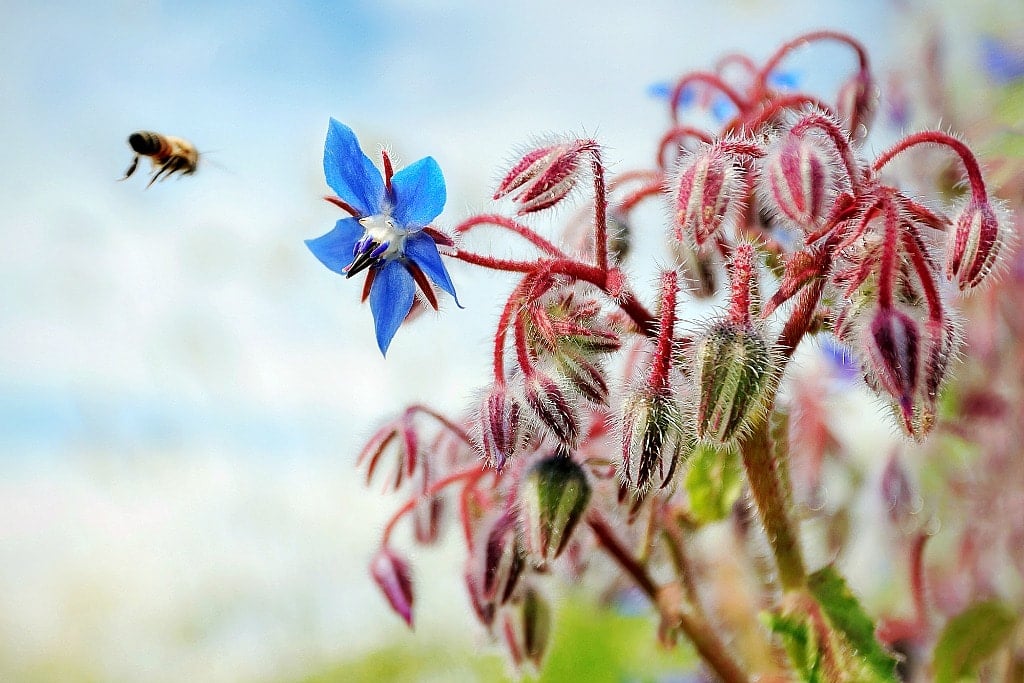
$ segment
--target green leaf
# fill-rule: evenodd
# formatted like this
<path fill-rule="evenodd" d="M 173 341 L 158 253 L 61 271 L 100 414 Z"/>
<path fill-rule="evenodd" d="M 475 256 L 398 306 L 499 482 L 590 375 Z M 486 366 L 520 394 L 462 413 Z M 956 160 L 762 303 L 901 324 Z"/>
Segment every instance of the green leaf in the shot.
<path fill-rule="evenodd" d="M 950 620 L 942 632 L 934 653 L 933 667 L 936 683 L 956 683 L 966 678 L 972 678 L 977 667 L 997 650 L 1006 640 L 1014 628 L 1016 619 L 1013 613 L 997 601 L 986 601 L 974 605 Z"/>
<path fill-rule="evenodd" d="M 700 523 L 719 521 L 727 517 L 742 489 L 742 472 L 736 452 L 730 449 L 719 448 L 708 444 L 699 444 L 694 450 L 690 459 L 685 481 L 685 485 L 689 498 L 691 514 Z"/>
<path fill-rule="evenodd" d="M 894 656 L 877 641 L 874 634 L 875 625 L 848 587 L 840 574 L 831 566 L 827 566 L 809 576 L 808 583 L 809 589 L 825 613 L 833 627 L 842 634 L 853 658 L 861 663 L 875 680 L 896 683 L 898 679 L 895 670 L 897 662 Z"/>
<path fill-rule="evenodd" d="M 762 619 L 770 630 L 780 637 L 792 665 L 802 683 L 822 683 L 821 664 L 821 658 L 814 632 L 810 628 L 805 620 L 771 613 L 764 613 Z"/>

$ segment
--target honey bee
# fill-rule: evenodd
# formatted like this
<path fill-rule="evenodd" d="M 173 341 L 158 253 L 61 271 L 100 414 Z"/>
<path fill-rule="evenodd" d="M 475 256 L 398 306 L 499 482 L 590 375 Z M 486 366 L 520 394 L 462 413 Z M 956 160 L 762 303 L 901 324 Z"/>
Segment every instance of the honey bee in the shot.
<path fill-rule="evenodd" d="M 197 169 L 200 154 L 192 143 L 179 137 L 164 135 L 150 131 L 138 131 L 131 134 L 126 141 L 136 154 L 121 181 L 128 178 L 136 171 L 141 155 L 150 157 L 153 171 L 147 188 L 159 179 L 166 178 L 176 173 L 184 175 L 193 174 Z"/>

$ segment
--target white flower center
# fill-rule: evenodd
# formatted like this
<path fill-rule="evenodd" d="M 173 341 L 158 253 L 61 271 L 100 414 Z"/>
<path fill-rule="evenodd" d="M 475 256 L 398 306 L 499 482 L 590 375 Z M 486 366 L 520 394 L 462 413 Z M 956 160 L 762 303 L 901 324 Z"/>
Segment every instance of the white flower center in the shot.
<path fill-rule="evenodd" d="M 385 213 L 362 218 L 358 221 L 371 239 L 380 244 L 388 243 L 387 249 L 378 256 L 382 260 L 392 259 L 404 252 L 404 242 L 409 233 L 398 226 L 390 215 Z"/>

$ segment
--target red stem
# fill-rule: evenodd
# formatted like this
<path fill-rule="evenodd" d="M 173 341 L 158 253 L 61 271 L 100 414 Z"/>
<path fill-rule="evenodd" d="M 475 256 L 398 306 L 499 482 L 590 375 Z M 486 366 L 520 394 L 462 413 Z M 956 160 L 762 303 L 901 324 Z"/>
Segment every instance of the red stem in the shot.
<path fill-rule="evenodd" d="M 591 149 L 592 168 L 594 177 L 595 217 L 595 247 L 597 268 L 605 274 L 608 270 L 607 225 L 607 193 L 605 183 L 604 170 L 599 147 L 595 145 Z"/>
<path fill-rule="evenodd" d="M 832 40 L 848 45 L 855 51 L 859 64 L 859 68 L 863 71 L 869 68 L 867 52 L 861 44 L 850 36 L 836 31 L 822 30 L 804 34 L 782 45 L 762 68 L 758 76 L 757 91 L 761 92 L 765 87 L 769 75 L 790 52 L 799 47 L 815 41 Z"/>
<path fill-rule="evenodd" d="M 522 237 L 538 248 L 550 255 L 558 258 L 569 259 L 568 255 L 563 252 L 550 242 L 528 227 L 516 221 L 497 214 L 480 214 L 467 219 L 455 227 L 454 232 L 458 234 L 463 234 L 480 225 L 491 225 L 506 229 Z"/>
<path fill-rule="evenodd" d="M 934 144 L 943 145 L 949 148 L 959 156 L 967 174 L 972 193 L 975 199 L 981 202 L 987 201 L 987 192 L 978 161 L 969 148 L 963 142 L 948 134 L 938 131 L 923 131 L 904 138 L 878 157 L 873 165 L 873 169 L 876 173 L 897 155 L 919 144 Z"/>
<path fill-rule="evenodd" d="M 893 287 L 896 275 L 896 270 L 898 266 L 897 255 L 899 244 L 898 232 L 899 222 L 898 213 L 894 202 L 890 196 L 885 201 L 884 207 L 885 221 L 885 233 L 882 244 L 882 256 L 880 264 L 879 283 L 879 305 L 883 308 L 891 308 L 893 304 Z"/>
<path fill-rule="evenodd" d="M 701 82 L 718 90 L 727 97 L 741 110 L 748 106 L 747 100 L 735 90 L 727 84 L 716 74 L 708 72 L 692 72 L 680 78 L 670 96 L 670 109 L 673 122 L 678 122 L 678 101 L 685 86 L 695 82 Z"/>
<path fill-rule="evenodd" d="M 668 386 L 672 355 L 675 323 L 675 313 L 678 285 L 678 277 L 676 271 L 667 271 L 662 274 L 661 283 L 661 302 L 660 321 L 655 355 L 652 365 L 650 380 L 650 385 L 655 391 L 662 393 Z"/>
<path fill-rule="evenodd" d="M 844 131 L 829 117 L 816 112 L 813 112 L 804 116 L 792 129 L 793 134 L 800 135 L 809 128 L 816 128 L 826 133 L 838 151 L 845 167 L 851 186 L 854 195 L 859 195 L 862 179 L 857 167 L 849 140 Z"/>
<path fill-rule="evenodd" d="M 471 467 L 461 470 L 442 478 L 435 482 L 426 490 L 412 497 L 400 508 L 396 512 L 385 526 L 381 540 L 381 545 L 386 546 L 395 527 L 402 517 L 410 512 L 423 497 L 434 495 L 455 482 L 467 479 L 477 480 L 490 471 L 484 464 L 477 464 Z M 473 482 L 466 485 L 470 486 Z"/>

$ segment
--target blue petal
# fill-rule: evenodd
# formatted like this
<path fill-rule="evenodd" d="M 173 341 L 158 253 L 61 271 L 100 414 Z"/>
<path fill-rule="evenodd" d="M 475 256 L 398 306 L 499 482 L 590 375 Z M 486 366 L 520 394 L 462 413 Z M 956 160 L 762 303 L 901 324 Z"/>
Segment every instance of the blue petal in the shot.
<path fill-rule="evenodd" d="M 343 269 L 352 262 L 354 245 L 366 233 L 356 218 L 346 218 L 338 221 L 334 229 L 318 238 L 306 240 L 306 244 L 311 251 L 328 269 L 344 275 Z"/>
<path fill-rule="evenodd" d="M 340 198 L 361 212 L 361 217 L 374 215 L 381 212 L 384 195 L 384 182 L 379 170 L 363 152 L 353 131 L 348 127 L 332 118 L 329 125 L 324 152 L 324 170 L 327 183 Z"/>
<path fill-rule="evenodd" d="M 392 339 L 409 312 L 413 303 L 415 286 L 412 276 L 399 260 L 389 260 L 376 273 L 371 288 L 369 299 L 375 322 L 376 336 L 379 348 L 385 356 Z"/>
<path fill-rule="evenodd" d="M 422 227 L 427 225 L 442 212 L 446 199 L 446 190 L 445 183 L 440 167 L 432 157 L 426 157 L 408 166 L 393 175 L 391 182 L 396 204 L 391 214 L 398 224 L 408 228 Z"/>
<path fill-rule="evenodd" d="M 457 297 L 454 286 L 438 252 L 436 245 L 430 236 L 421 232 L 408 237 L 405 243 L 404 250 L 406 257 L 413 261 L 436 285 L 453 297 L 459 307 L 463 308 Z"/>

